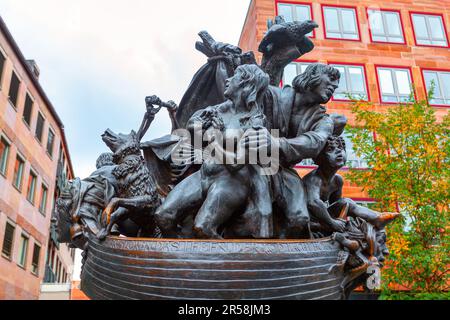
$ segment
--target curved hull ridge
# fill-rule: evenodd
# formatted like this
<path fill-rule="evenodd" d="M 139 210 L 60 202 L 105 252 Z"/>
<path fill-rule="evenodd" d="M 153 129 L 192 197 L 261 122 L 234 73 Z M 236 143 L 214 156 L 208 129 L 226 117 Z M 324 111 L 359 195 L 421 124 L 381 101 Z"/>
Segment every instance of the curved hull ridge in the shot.
<path fill-rule="evenodd" d="M 102 243 L 95 239 L 89 239 L 89 248 L 86 253 L 81 278 L 81 288 L 91 299 L 193 299 L 197 300 L 222 299 L 343 299 L 345 276 L 342 265 L 342 249 L 338 243 L 328 238 L 308 241 L 278 240 L 224 240 L 218 241 L 206 240 L 136 239 L 109 237 Z"/>

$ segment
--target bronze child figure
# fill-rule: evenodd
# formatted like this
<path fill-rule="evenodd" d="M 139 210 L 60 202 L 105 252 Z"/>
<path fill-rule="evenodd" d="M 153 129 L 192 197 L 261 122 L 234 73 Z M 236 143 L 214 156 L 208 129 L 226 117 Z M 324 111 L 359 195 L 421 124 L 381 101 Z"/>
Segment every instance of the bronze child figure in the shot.
<path fill-rule="evenodd" d="M 311 228 L 314 229 L 327 232 L 344 232 L 346 227 L 346 221 L 339 219 L 339 215 L 343 210 L 347 210 L 348 217 L 361 218 L 373 225 L 376 229 L 380 230 L 399 215 L 398 213 L 378 213 L 363 206 L 358 205 L 351 199 L 342 197 L 343 178 L 336 172 L 345 165 L 347 159 L 344 140 L 341 136 L 332 135 L 328 140 L 324 148 L 314 161 L 319 167 L 306 175 L 303 180 L 307 189 L 308 207 L 311 214 Z M 314 220 L 319 223 L 314 223 Z"/>

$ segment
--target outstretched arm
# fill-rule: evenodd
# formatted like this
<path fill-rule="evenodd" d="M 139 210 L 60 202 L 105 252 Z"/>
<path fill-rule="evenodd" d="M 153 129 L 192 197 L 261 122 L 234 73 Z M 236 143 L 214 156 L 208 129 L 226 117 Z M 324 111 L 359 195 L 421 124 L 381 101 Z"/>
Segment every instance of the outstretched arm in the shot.
<path fill-rule="evenodd" d="M 300 134 L 292 138 L 279 138 L 280 154 L 280 161 L 285 166 L 293 166 L 305 159 L 318 157 L 318 155 L 325 145 L 327 140 L 333 131 L 333 121 L 328 117 L 323 117 L 313 128 L 311 131 Z"/>
<path fill-rule="evenodd" d="M 147 110 L 145 114 L 140 127 L 137 134 L 138 136 L 139 141 L 141 140 L 146 133 L 150 125 L 161 108 L 161 100 L 156 96 L 150 96 L 145 98 L 146 108 Z M 155 107 L 154 105 L 159 105 L 159 107 Z"/>
<path fill-rule="evenodd" d="M 167 108 L 169 115 L 169 116 L 171 120 L 172 128 L 171 132 L 172 132 L 180 127 L 176 118 L 176 113 L 178 109 L 178 105 L 173 101 L 171 100 L 166 103 L 164 103 L 164 102 L 160 105 Z"/>

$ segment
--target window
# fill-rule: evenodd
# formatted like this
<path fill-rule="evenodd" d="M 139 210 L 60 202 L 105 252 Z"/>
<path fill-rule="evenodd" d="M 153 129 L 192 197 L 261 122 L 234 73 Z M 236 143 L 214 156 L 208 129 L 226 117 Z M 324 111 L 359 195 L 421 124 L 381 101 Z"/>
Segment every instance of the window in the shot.
<path fill-rule="evenodd" d="M 357 156 L 353 146 L 353 143 L 351 139 L 351 137 L 344 129 L 344 132 L 342 136 L 344 139 L 346 148 L 347 162 L 347 166 L 355 168 L 367 168 L 368 166 L 367 162 L 365 161 L 364 157 L 361 157 Z"/>
<path fill-rule="evenodd" d="M 25 162 L 24 161 L 19 155 L 17 155 L 14 170 L 14 174 L 13 183 L 16 188 L 20 191 L 22 186 L 22 182 L 23 172 Z"/>
<path fill-rule="evenodd" d="M 310 4 L 304 4 L 298 3 L 300 4 L 283 3 L 281 2 L 277 4 L 278 15 L 283 16 L 286 22 L 312 20 L 312 12 Z M 313 31 L 307 35 L 313 37 Z"/>
<path fill-rule="evenodd" d="M 308 166 L 306 167 L 312 166 L 316 166 L 315 161 L 314 163 L 313 159 L 306 159 L 302 160 L 299 164 L 299 166 Z"/>
<path fill-rule="evenodd" d="M 48 263 L 52 270 L 54 270 L 55 260 L 55 249 L 52 244 L 51 253 L 51 257 L 49 263 Z"/>
<path fill-rule="evenodd" d="M 381 102 L 389 103 L 408 102 L 412 91 L 411 78 L 410 70 L 408 69 L 397 68 L 387 67 L 376 67 L 381 97 Z"/>
<path fill-rule="evenodd" d="M 389 11 L 368 9 L 368 13 L 371 36 L 373 42 L 383 42 L 400 43 L 404 43 L 403 30 L 401 19 L 400 12 L 394 11 Z"/>
<path fill-rule="evenodd" d="M 55 272 L 56 276 L 56 282 L 59 283 L 60 281 L 61 265 L 60 261 L 59 260 L 58 258 L 57 261 L 56 274 Z"/>
<path fill-rule="evenodd" d="M 20 84 L 20 81 L 18 77 L 14 71 L 12 73 L 10 86 L 9 91 L 9 99 L 13 106 L 17 108 L 17 102 Z"/>
<path fill-rule="evenodd" d="M 417 46 L 418 45 L 433 46 L 438 46 L 447 47 L 448 43 L 445 26 L 441 15 L 437 15 L 416 13 L 411 13 L 411 17 Z"/>
<path fill-rule="evenodd" d="M 38 111 L 38 116 L 37 121 L 35 134 L 36 138 L 40 141 L 42 141 L 42 137 L 44 124 L 45 120 L 41 113 L 39 112 Z"/>
<path fill-rule="evenodd" d="M 353 147 L 353 144 L 351 140 L 351 136 L 344 129 L 344 134 L 343 132 L 342 136 L 345 142 L 346 149 L 347 161 L 345 165 L 354 168 L 367 168 L 368 166 L 367 162 L 365 161 L 364 157 L 358 157 Z M 299 163 L 299 166 L 304 166 L 308 167 L 313 166 L 317 166 L 314 161 L 313 159 L 304 159 L 303 161 Z"/>
<path fill-rule="evenodd" d="M 287 84 L 291 85 L 292 84 L 292 80 L 298 75 L 302 73 L 306 70 L 307 66 L 311 64 L 312 63 L 302 62 L 292 62 L 285 67 L 283 75 L 283 84 Z"/>
<path fill-rule="evenodd" d="M 432 82 L 434 85 L 434 90 L 432 99 L 428 103 L 436 105 L 443 105 L 450 106 L 450 71 L 441 71 L 427 70 L 423 70 L 423 74 L 427 91 L 428 93 L 432 87 Z"/>
<path fill-rule="evenodd" d="M 13 247 L 15 228 L 16 227 L 8 222 L 6 222 L 5 232 L 3 242 L 2 250 L 2 254 L 6 257 L 10 259 L 11 257 Z"/>
<path fill-rule="evenodd" d="M 8 162 L 10 148 L 10 144 L 8 143 L 4 137 L 1 137 L 0 142 L 0 172 L 1 174 L 6 175 L 7 166 Z"/>
<path fill-rule="evenodd" d="M 30 126 L 31 120 L 32 109 L 33 105 L 33 101 L 28 93 L 27 92 L 26 96 L 23 114 L 23 119 L 28 126 Z"/>
<path fill-rule="evenodd" d="M 43 184 L 42 183 L 41 189 L 41 193 L 39 209 L 40 212 L 45 215 L 46 208 L 47 206 L 47 202 L 48 188 Z"/>
<path fill-rule="evenodd" d="M 356 204 L 360 206 L 365 207 L 372 210 L 376 210 L 376 208 L 373 208 L 376 206 L 376 202 L 375 201 L 367 200 L 353 199 L 353 200 Z"/>
<path fill-rule="evenodd" d="M 47 151 L 50 156 L 54 155 L 53 154 L 53 148 L 54 144 L 55 136 L 54 132 L 49 128 L 48 134 L 47 145 Z"/>
<path fill-rule="evenodd" d="M 2 77 L 5 64 L 6 60 L 6 59 L 1 51 L 0 52 L 0 89 L 1 87 Z"/>
<path fill-rule="evenodd" d="M 26 264 L 27 255 L 28 251 L 28 242 L 29 240 L 27 236 L 23 234 L 22 233 L 19 244 L 18 264 L 18 265 L 25 268 Z"/>
<path fill-rule="evenodd" d="M 368 95 L 367 84 L 365 78 L 365 70 L 363 66 L 347 65 L 341 65 L 333 64 L 331 65 L 340 71 L 341 77 L 339 82 L 339 86 L 336 90 L 333 98 L 339 100 L 349 100 L 348 95 L 363 100 L 368 100 Z"/>
<path fill-rule="evenodd" d="M 347 8 L 337 7 L 323 6 L 323 13 L 325 28 L 325 38 L 335 39 L 360 40 L 359 35 L 358 22 L 356 10 L 355 8 Z"/>
<path fill-rule="evenodd" d="M 39 267 L 40 253 L 41 248 L 39 245 L 35 243 L 34 245 L 32 261 L 32 273 L 35 273 L 33 274 L 38 275 L 39 271 Z"/>
<path fill-rule="evenodd" d="M 29 178 L 28 180 L 27 195 L 27 199 L 30 203 L 34 204 L 35 197 L 35 193 L 37 178 L 36 174 L 32 171 L 30 170 Z"/>

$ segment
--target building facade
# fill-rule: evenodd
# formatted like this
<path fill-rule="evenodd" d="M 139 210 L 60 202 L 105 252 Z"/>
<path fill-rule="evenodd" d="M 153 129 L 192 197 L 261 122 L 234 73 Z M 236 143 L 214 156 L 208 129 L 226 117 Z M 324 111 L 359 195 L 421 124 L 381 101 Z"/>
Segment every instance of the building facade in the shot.
<path fill-rule="evenodd" d="M 304 70 L 309 63 L 318 62 L 335 66 L 341 73 L 340 85 L 333 98 L 327 105 L 328 112 L 346 115 L 349 120 L 349 125 L 353 125 L 355 121 L 348 98 L 348 94 L 373 103 L 373 108 L 378 111 L 385 111 L 408 99 L 412 89 L 418 100 L 425 99 L 433 81 L 435 86 L 433 99 L 429 102 L 435 109 L 437 117 L 441 118 L 448 112 L 450 105 L 450 28 L 450 0 L 410 0 L 394 1 L 372 0 L 252 0 L 250 4 L 239 42 L 239 46 L 244 50 L 257 52 L 258 45 L 267 29 L 267 20 L 281 14 L 287 21 L 312 19 L 320 26 L 310 35 L 315 45 L 314 50 L 285 68 L 283 84 L 290 84 L 293 78 Z M 344 195 L 362 204 L 373 201 L 360 188 L 345 181 Z M 353 167 L 365 168 L 364 159 L 358 158 L 353 152 L 351 143 L 346 136 L 348 159 L 348 163 Z M 306 160 L 296 168 L 302 176 L 312 169 L 312 161 Z M 340 171 L 345 176 L 347 168 Z M 261 53 L 256 56 L 261 60 Z"/>
<path fill-rule="evenodd" d="M 48 248 L 54 244 L 50 230 L 52 211 L 56 194 L 62 178 L 74 176 L 64 133 L 64 127 L 53 106 L 39 83 L 39 69 L 34 61 L 26 60 L 1 17 L 0 19 L 0 246 L 1 250 L 0 265 L 0 299 L 38 299 L 46 270 L 46 265 L 57 264 L 58 281 L 70 283 L 73 266 L 73 253 L 66 245 L 59 245 L 53 256 L 47 254 Z"/>

